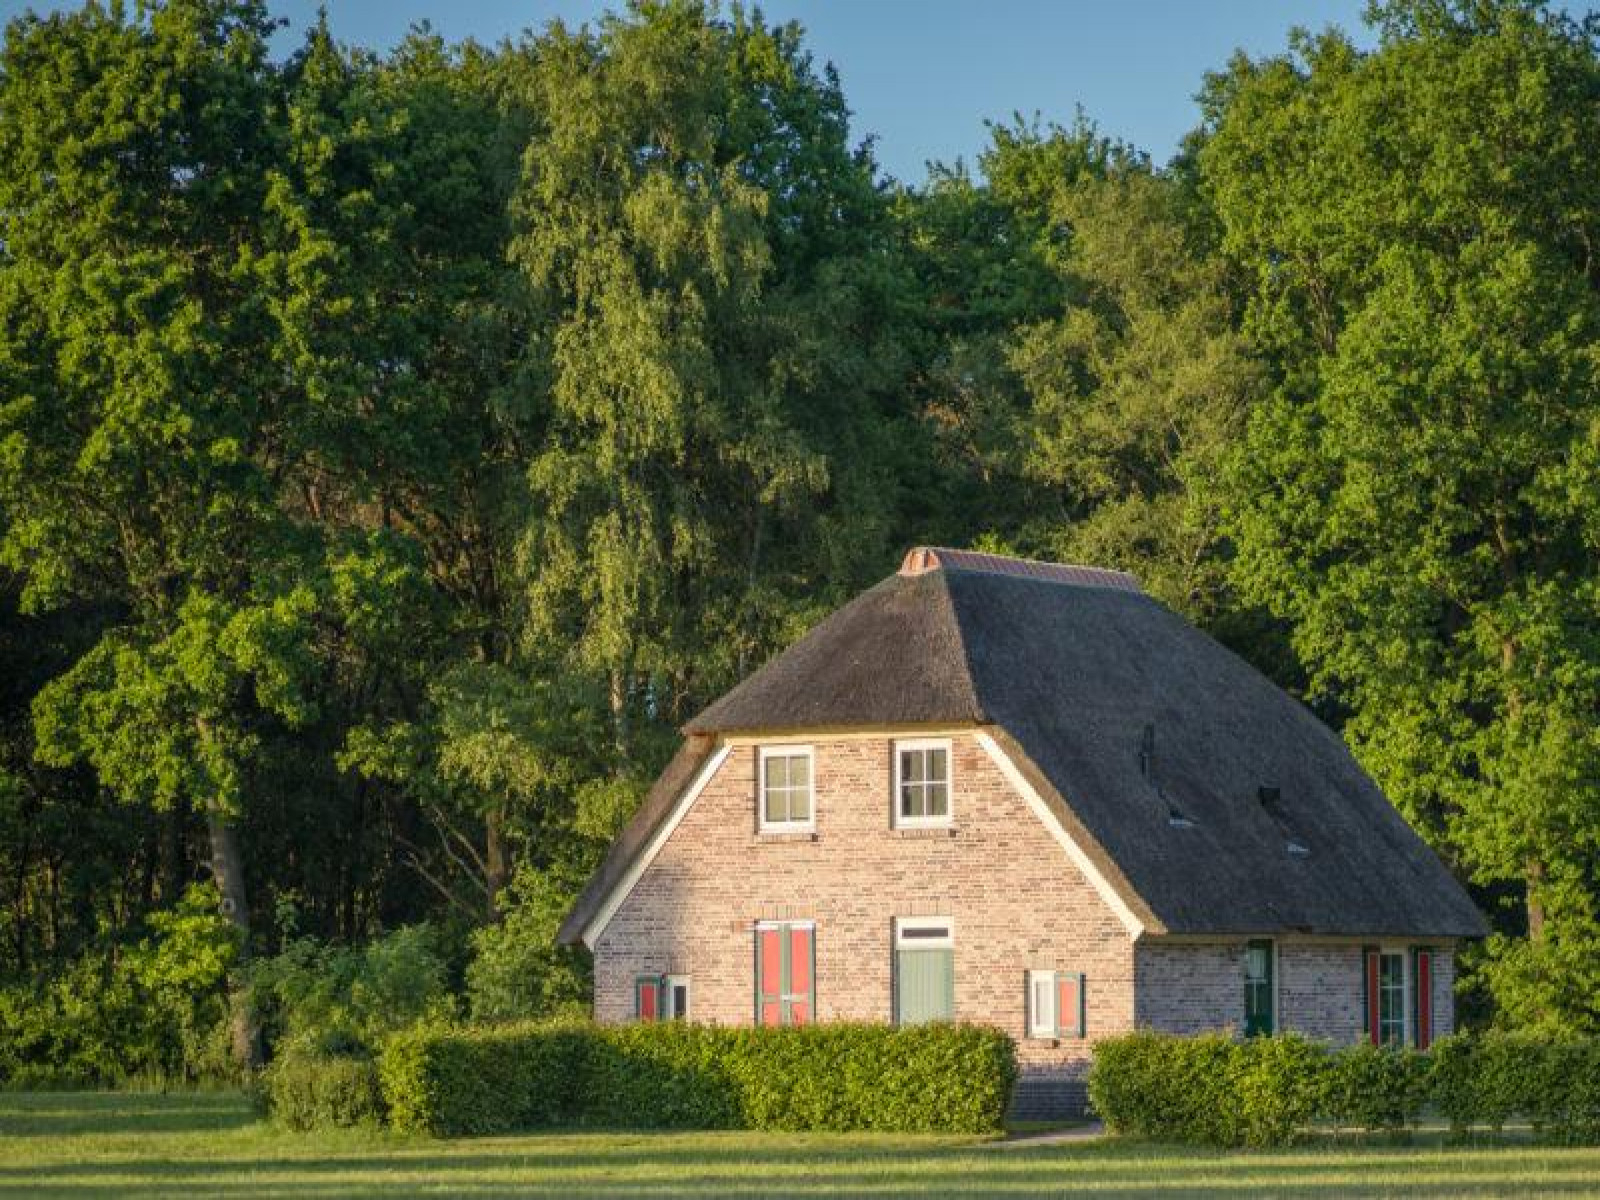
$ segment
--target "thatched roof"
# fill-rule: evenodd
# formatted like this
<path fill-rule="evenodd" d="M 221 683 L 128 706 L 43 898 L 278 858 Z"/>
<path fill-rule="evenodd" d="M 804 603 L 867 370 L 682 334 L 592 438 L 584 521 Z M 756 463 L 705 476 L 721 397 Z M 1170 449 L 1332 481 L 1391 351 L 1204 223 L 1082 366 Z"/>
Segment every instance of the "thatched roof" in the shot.
<path fill-rule="evenodd" d="M 944 550 L 915 550 L 904 569 L 846 605 L 688 723 L 691 736 L 826 727 L 972 723 L 994 728 L 1000 742 L 1150 931 L 1177 934 L 1291 933 L 1418 937 L 1482 936 L 1484 921 L 1460 886 L 1356 763 L 1341 740 L 1309 711 L 1238 657 L 1142 592 L 1128 575 Z"/>

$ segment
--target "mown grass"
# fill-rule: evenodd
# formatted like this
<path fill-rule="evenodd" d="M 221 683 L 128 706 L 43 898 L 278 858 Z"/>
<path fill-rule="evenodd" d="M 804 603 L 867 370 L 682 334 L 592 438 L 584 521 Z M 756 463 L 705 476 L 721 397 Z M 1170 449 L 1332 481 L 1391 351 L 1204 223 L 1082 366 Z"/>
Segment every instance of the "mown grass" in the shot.
<path fill-rule="evenodd" d="M 1484 1196 L 1600 1195 L 1600 1150 L 1509 1145 L 1453 1147 L 1427 1137 L 1410 1146 L 1330 1141 L 1285 1153 L 1218 1153 L 1108 1139 L 1055 1145 L 1001 1147 L 971 1138 L 942 1136 L 584 1133 L 435 1141 L 363 1129 L 311 1136 L 289 1134 L 264 1123 L 238 1094 L 0 1094 L 0 1195 L 153 1197 L 208 1196 L 364 1197 L 402 1195 L 592 1197 L 872 1196 L 1033 1197 L 1080 1191 L 1112 1195 L 1231 1196 L 1328 1196 L 1381 1195 Z"/>

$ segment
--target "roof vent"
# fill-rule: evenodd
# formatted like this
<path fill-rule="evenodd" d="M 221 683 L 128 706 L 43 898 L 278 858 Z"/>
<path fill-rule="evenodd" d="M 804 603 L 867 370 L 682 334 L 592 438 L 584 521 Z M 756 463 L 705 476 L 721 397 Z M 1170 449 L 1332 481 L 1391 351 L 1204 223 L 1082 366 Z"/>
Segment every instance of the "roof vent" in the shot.
<path fill-rule="evenodd" d="M 1170 827 L 1177 829 L 1192 829 L 1197 824 L 1174 806 L 1169 808 L 1168 823 Z"/>
<path fill-rule="evenodd" d="M 1301 857 L 1308 856 L 1310 852 L 1309 848 L 1300 843 L 1291 840 L 1286 843 L 1286 853 L 1293 857 Z"/>
<path fill-rule="evenodd" d="M 1281 794 L 1280 788 L 1276 786 L 1260 786 L 1258 790 L 1258 799 L 1263 806 L 1271 809 L 1280 804 Z"/>

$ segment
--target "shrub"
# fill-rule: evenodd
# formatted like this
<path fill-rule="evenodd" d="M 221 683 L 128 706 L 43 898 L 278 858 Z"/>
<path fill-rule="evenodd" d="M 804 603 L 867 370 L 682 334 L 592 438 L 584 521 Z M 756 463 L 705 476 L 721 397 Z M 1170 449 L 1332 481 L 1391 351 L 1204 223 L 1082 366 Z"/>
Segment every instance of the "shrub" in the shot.
<path fill-rule="evenodd" d="M 1428 1065 L 1425 1057 L 1411 1049 L 1375 1046 L 1366 1042 L 1328 1052 L 1322 1072 L 1320 1115 L 1338 1125 L 1376 1131 L 1396 1132 L 1416 1123 L 1428 1099 Z"/>
<path fill-rule="evenodd" d="M 1535 1134 L 1543 1140 L 1567 1143 L 1593 1143 L 1600 1140 L 1600 1039 L 1548 1038 L 1519 1034 L 1493 1034 L 1478 1038 L 1459 1036 L 1442 1040 L 1432 1052 L 1432 1092 L 1441 1113 L 1448 1118 L 1456 1136 L 1465 1136 L 1476 1127 L 1497 1130 L 1518 1114 L 1532 1122 Z"/>
<path fill-rule="evenodd" d="M 424 925 L 401 928 L 364 945 L 347 947 L 327 944 L 311 938 L 295 938 L 276 956 L 255 960 L 249 969 L 252 997 L 269 1038 L 280 1054 L 357 1047 L 374 1052 L 387 1035 L 449 1005 L 448 974 L 435 931 Z"/>
<path fill-rule="evenodd" d="M 309 1053 L 289 1053 L 274 1061 L 263 1073 L 261 1081 L 270 1115 L 288 1128 L 299 1131 L 379 1123 L 385 1114 L 377 1067 L 369 1057 L 350 1055 L 324 1055 Z"/>
<path fill-rule="evenodd" d="M 576 948 L 556 945 L 555 933 L 590 872 L 563 865 L 539 872 L 527 866 L 520 868 L 501 900 L 502 920 L 476 930 L 472 936 L 473 959 L 466 969 L 465 981 L 473 1020 L 490 1022 L 561 1016 L 579 1017 L 586 1009 L 591 986 L 587 957 Z"/>
<path fill-rule="evenodd" d="M 1097 1042 L 1088 1084 L 1092 1107 L 1113 1131 L 1137 1137 L 1225 1146 L 1267 1146 L 1285 1144 L 1312 1119 L 1319 1094 L 1321 1051 L 1315 1044 L 1293 1035 L 1239 1041 L 1224 1033 L 1185 1037 L 1144 1032 Z"/>
<path fill-rule="evenodd" d="M 389 1039 L 380 1066 L 383 1090 L 394 1126 L 439 1134 L 492 1133 L 548 1126 L 598 1126 L 992 1132 L 1000 1128 L 1015 1079 L 1014 1047 L 1003 1032 L 975 1026 L 931 1025 L 905 1029 L 876 1025 L 834 1024 L 791 1029 L 738 1029 L 670 1023 L 610 1027 L 571 1023 L 467 1028 L 420 1026 Z"/>

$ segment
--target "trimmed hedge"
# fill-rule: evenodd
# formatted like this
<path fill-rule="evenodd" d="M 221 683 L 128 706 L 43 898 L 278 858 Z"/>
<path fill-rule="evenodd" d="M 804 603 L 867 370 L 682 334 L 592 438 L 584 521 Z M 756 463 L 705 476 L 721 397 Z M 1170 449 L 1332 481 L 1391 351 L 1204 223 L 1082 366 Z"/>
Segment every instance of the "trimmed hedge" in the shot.
<path fill-rule="evenodd" d="M 381 1123 L 385 1111 L 376 1064 L 370 1058 L 355 1056 L 329 1056 L 293 1052 L 273 1062 L 261 1075 L 268 1113 L 287 1128 L 298 1131 Z"/>
<path fill-rule="evenodd" d="M 1530 1120 L 1539 1139 L 1567 1143 L 1600 1143 L 1600 1039 L 1549 1040 L 1526 1036 L 1449 1037 L 1427 1052 L 1360 1045 L 1336 1049 L 1292 1035 L 1239 1040 L 1222 1033 L 1188 1037 L 1143 1032 L 1098 1042 L 1089 1078 L 1090 1104 L 1114 1132 L 1145 1138 L 1221 1146 L 1275 1146 L 1288 1144 L 1318 1122 L 1391 1133 L 1414 1126 L 1430 1106 L 1447 1118 L 1458 1137 L 1479 1128 L 1499 1130 L 1513 1116 Z"/>
<path fill-rule="evenodd" d="M 551 1126 L 991 1132 L 1000 1130 L 1016 1077 L 1014 1046 L 1006 1034 L 983 1026 L 937 1024 L 906 1028 L 844 1023 L 782 1029 L 743 1029 L 665 1022 L 611 1027 L 588 1024 L 523 1024 L 470 1028 L 419 1027 L 391 1038 L 379 1063 L 383 1092 L 394 1127 L 442 1135 L 498 1133 Z"/>

